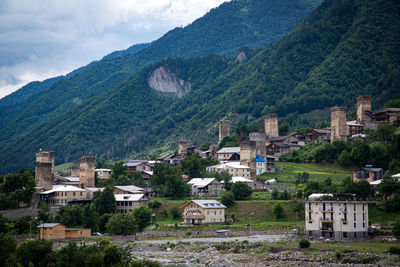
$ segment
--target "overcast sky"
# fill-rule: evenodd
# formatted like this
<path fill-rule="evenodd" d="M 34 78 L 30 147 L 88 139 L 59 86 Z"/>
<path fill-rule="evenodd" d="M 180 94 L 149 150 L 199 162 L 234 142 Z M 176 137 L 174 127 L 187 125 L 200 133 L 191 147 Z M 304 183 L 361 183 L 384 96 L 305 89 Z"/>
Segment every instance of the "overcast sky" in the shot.
<path fill-rule="evenodd" d="M 169 30 L 177 26 L 184 26 L 202 16 L 212 8 L 216 7 L 227 0 L 35 0 L 0 0 L 0 98 L 18 89 L 30 81 L 41 80 L 69 72 L 94 60 L 100 59 L 105 55 L 116 50 L 123 50 L 134 44 L 152 41 L 160 37 Z"/>

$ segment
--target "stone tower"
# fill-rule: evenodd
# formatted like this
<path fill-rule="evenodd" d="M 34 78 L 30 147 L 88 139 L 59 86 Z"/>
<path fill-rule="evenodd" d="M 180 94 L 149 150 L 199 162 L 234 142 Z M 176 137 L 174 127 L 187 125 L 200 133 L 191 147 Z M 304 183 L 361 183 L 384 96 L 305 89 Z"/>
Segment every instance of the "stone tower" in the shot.
<path fill-rule="evenodd" d="M 331 110 L 331 142 L 338 140 L 347 140 L 347 131 L 346 108 L 344 107 L 332 107 Z"/>
<path fill-rule="evenodd" d="M 94 187 L 95 185 L 95 163 L 96 159 L 95 156 L 83 156 L 79 158 L 79 183 L 82 188 L 87 187 Z"/>
<path fill-rule="evenodd" d="M 371 111 L 371 96 L 358 96 L 356 99 L 356 112 L 357 122 L 361 124 L 365 123 L 366 119 L 365 111 Z"/>
<path fill-rule="evenodd" d="M 253 180 L 257 179 L 256 178 L 256 142 L 254 141 L 250 141 L 245 138 L 243 138 L 240 142 L 240 164 L 248 166 L 250 169 L 250 178 Z"/>
<path fill-rule="evenodd" d="M 276 114 L 267 114 L 265 115 L 264 116 L 264 126 L 266 135 L 270 138 L 279 136 L 278 127 L 278 115 Z"/>
<path fill-rule="evenodd" d="M 70 169 L 71 173 L 71 176 L 75 177 L 79 177 L 79 166 L 71 166 Z"/>
<path fill-rule="evenodd" d="M 266 139 L 267 137 L 265 133 L 262 133 L 254 132 L 249 134 L 250 141 L 255 141 L 256 143 L 256 154 L 260 155 L 262 157 L 266 160 Z"/>
<path fill-rule="evenodd" d="M 46 190 L 51 190 L 54 180 L 54 152 L 52 151 L 41 151 L 36 153 L 36 161 L 35 176 L 36 186 L 44 188 Z"/>
<path fill-rule="evenodd" d="M 224 137 L 229 136 L 230 136 L 230 121 L 228 120 L 220 120 L 219 123 L 219 139 L 218 143 L 220 143 Z"/>
<path fill-rule="evenodd" d="M 187 154 L 187 141 L 185 140 L 179 140 L 178 143 L 178 152 L 179 156 L 181 154 Z"/>

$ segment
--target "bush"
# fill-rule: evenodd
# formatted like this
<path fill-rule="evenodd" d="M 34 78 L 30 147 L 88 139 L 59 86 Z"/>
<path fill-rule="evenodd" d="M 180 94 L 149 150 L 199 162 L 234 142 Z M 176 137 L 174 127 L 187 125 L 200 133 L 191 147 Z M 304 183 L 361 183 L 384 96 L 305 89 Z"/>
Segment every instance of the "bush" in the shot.
<path fill-rule="evenodd" d="M 162 203 L 156 200 L 153 200 L 149 202 L 149 207 L 153 209 L 156 209 L 160 207 Z"/>
<path fill-rule="evenodd" d="M 391 246 L 390 248 L 389 246 L 388 253 L 399 255 L 400 255 L 400 247 L 398 246 Z"/>
<path fill-rule="evenodd" d="M 397 222 L 393 227 L 392 232 L 395 237 L 399 239 L 400 237 L 400 222 Z"/>
<path fill-rule="evenodd" d="M 244 200 L 248 198 L 253 192 L 253 190 L 246 184 L 242 182 L 237 182 L 232 185 L 231 190 L 234 196 L 234 199 L 237 200 Z"/>
<path fill-rule="evenodd" d="M 181 209 L 179 207 L 175 206 L 170 209 L 171 216 L 172 214 L 173 219 L 177 219 L 181 218 Z"/>
<path fill-rule="evenodd" d="M 234 199 L 234 194 L 232 192 L 228 191 L 224 192 L 221 196 L 221 203 L 228 207 L 229 207 L 235 204 Z"/>
<path fill-rule="evenodd" d="M 273 212 L 276 218 L 276 219 L 280 219 L 284 217 L 284 210 L 281 204 L 280 203 L 276 203 L 278 204 L 275 204 L 273 208 Z"/>
<path fill-rule="evenodd" d="M 302 249 L 309 248 L 310 246 L 310 242 L 308 241 L 309 240 L 303 239 L 299 241 L 299 247 Z"/>

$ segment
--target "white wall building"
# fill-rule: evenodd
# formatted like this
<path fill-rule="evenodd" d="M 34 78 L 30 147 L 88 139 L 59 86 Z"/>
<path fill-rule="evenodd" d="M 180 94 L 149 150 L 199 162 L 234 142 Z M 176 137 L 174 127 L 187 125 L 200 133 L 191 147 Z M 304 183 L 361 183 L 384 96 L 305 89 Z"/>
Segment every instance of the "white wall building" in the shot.
<path fill-rule="evenodd" d="M 348 194 L 311 194 L 305 202 L 305 233 L 306 237 L 316 239 L 321 237 L 333 240 L 348 240 L 364 238 L 368 238 L 368 201 L 356 199 L 354 195 Z"/>

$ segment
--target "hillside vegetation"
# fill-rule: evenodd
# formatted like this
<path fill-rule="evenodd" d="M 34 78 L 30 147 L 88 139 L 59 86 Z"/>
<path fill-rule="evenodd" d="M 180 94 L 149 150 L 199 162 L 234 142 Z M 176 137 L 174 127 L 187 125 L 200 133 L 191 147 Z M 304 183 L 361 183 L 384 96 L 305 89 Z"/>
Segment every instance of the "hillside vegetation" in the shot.
<path fill-rule="evenodd" d="M 326 0 L 288 35 L 262 49 L 242 48 L 242 52 L 246 54 L 247 60 L 240 64 L 232 59 L 220 56 L 208 56 L 199 58 L 163 60 L 144 69 L 106 94 L 94 98 L 34 130 L 3 149 L 0 154 L 0 160 L 5 172 L 24 166 L 32 166 L 35 151 L 42 148 L 55 150 L 58 163 L 73 160 L 83 154 L 93 154 L 100 158 L 111 158 L 138 157 L 160 153 L 164 150 L 175 149 L 177 139 L 188 139 L 189 144 L 201 144 L 207 141 L 215 142 L 217 134 L 217 121 L 222 118 L 231 119 L 233 127 L 241 121 L 255 123 L 261 119 L 263 113 L 274 112 L 293 125 L 298 119 L 298 115 L 336 105 L 354 106 L 356 95 L 369 94 L 373 96 L 373 104 L 380 107 L 390 98 L 400 98 L 399 66 L 400 56 L 400 5 L 396 0 L 384 1 Z M 149 89 L 148 79 L 160 65 L 169 70 L 177 77 L 192 84 L 192 90 L 182 98 Z M 302 116 L 302 123 L 313 126 L 321 121 L 307 121 L 307 116 Z"/>
<path fill-rule="evenodd" d="M 209 12 L 203 17 L 183 28 L 176 28 L 168 32 L 164 36 L 150 44 L 136 45 L 124 51 L 117 51 L 105 57 L 101 60 L 90 64 L 73 75 L 64 78 L 57 81 L 49 87 L 43 87 L 40 94 L 32 94 L 29 100 L 21 105 L 12 112 L 0 113 L 0 125 L 4 125 L 0 134 L 0 145 L 4 145 L 23 136 L 28 135 L 28 132 L 37 126 L 50 121 L 57 116 L 68 111 L 77 106 L 84 105 L 84 101 L 109 91 L 130 77 L 144 66 L 167 57 L 186 57 L 213 54 L 235 54 L 243 46 L 261 47 L 278 39 L 289 32 L 319 4 L 322 0 L 297 0 L 293 1 L 279 0 L 264 1 L 256 0 L 241 0 L 227 2 Z M 39 84 L 34 88 L 38 89 L 42 84 Z"/>

